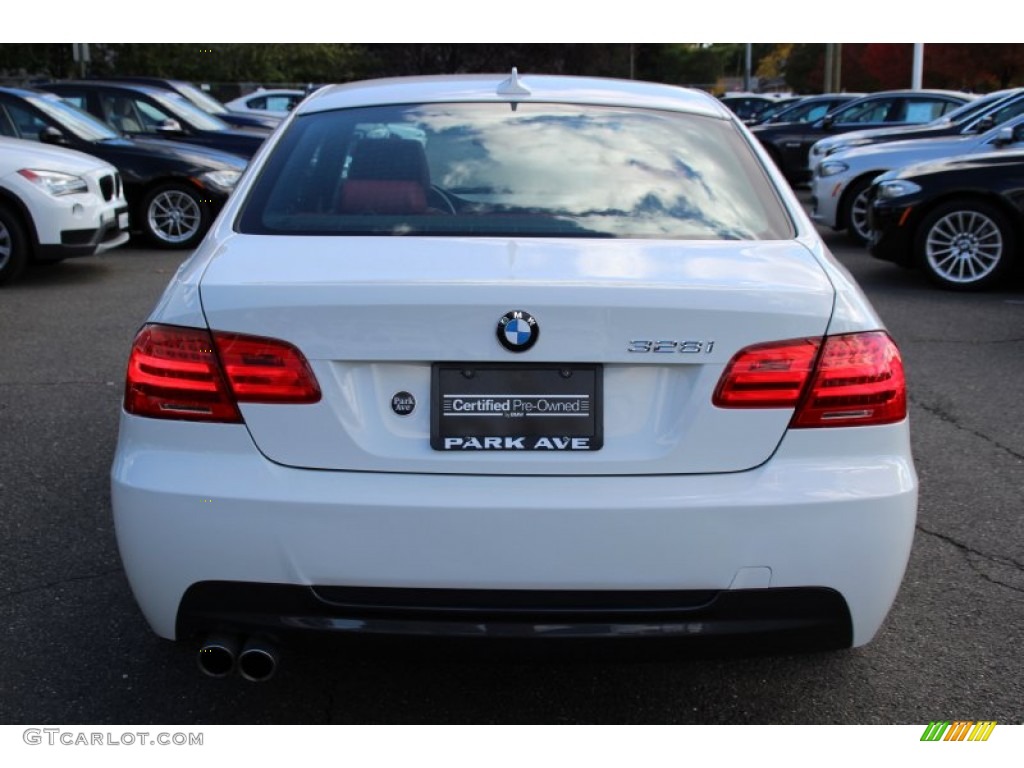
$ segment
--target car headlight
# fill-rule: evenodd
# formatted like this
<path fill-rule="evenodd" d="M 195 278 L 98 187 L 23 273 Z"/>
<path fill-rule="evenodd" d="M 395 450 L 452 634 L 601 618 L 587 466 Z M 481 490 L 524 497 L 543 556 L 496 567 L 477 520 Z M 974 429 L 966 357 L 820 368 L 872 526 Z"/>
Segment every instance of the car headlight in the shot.
<path fill-rule="evenodd" d="M 917 184 L 906 180 L 883 180 L 877 184 L 876 195 L 876 199 L 890 199 L 913 194 L 921 191 L 921 187 Z"/>
<path fill-rule="evenodd" d="M 219 170 L 205 172 L 198 177 L 199 182 L 205 187 L 227 194 L 232 191 L 241 175 L 241 172 L 236 170 Z"/>
<path fill-rule="evenodd" d="M 61 172 L 33 169 L 22 169 L 17 172 L 24 178 L 31 182 L 49 194 L 55 196 L 61 196 L 79 193 L 85 193 L 89 190 L 84 178 Z"/>
<path fill-rule="evenodd" d="M 818 172 L 821 177 L 829 177 L 846 171 L 850 168 L 846 163 L 839 161 L 827 161 L 818 165 Z"/>

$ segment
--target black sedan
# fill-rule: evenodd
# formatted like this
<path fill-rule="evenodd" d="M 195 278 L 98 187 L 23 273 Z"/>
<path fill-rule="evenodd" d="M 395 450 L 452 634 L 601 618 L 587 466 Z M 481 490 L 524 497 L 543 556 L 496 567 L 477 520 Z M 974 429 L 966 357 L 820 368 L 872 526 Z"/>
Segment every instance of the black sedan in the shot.
<path fill-rule="evenodd" d="M 812 147 L 810 161 L 812 167 L 829 155 L 846 149 L 896 141 L 929 138 L 939 138 L 958 135 L 962 136 L 979 135 L 1024 113 L 1024 88 L 1014 88 L 991 93 L 980 97 L 929 123 L 868 130 L 857 130 L 832 139 L 825 140 Z"/>
<path fill-rule="evenodd" d="M 786 103 L 769 108 L 758 114 L 754 125 L 759 125 L 785 123 L 814 123 L 828 113 L 849 102 L 864 95 L 859 93 L 834 93 L 802 97 L 791 103 Z"/>
<path fill-rule="evenodd" d="M 191 248 L 198 244 L 223 205 L 245 167 L 247 161 L 234 155 L 176 142 L 127 139 L 100 121 L 53 95 L 26 89 L 0 88 L 0 135 L 60 145 L 96 156 L 117 167 L 122 177 L 133 230 L 142 232 L 154 246 L 167 248 Z"/>
<path fill-rule="evenodd" d="M 884 174 L 876 180 L 870 193 L 869 224 L 872 230 L 868 248 L 873 256 L 909 267 L 920 267 L 936 285 L 952 290 L 980 290 L 996 286 L 1020 265 L 1020 248 L 1024 241 L 1024 152 L 1001 152 L 967 156 L 911 166 Z"/>
<path fill-rule="evenodd" d="M 139 76 L 119 76 L 95 79 L 112 82 L 131 82 L 160 88 L 178 93 L 202 111 L 215 116 L 231 126 L 245 128 L 253 127 L 269 130 L 273 130 L 282 122 L 282 118 L 263 115 L 234 113 L 216 98 L 190 82 L 179 80 Z"/>
<path fill-rule="evenodd" d="M 746 124 L 753 124 L 757 122 L 761 115 L 782 106 L 788 106 L 799 101 L 801 97 L 781 97 L 769 95 L 747 94 L 733 94 L 721 97 L 721 102 Z"/>
<path fill-rule="evenodd" d="M 784 123 L 755 126 L 750 129 L 764 146 L 791 183 L 807 182 L 810 178 L 809 153 L 812 144 L 825 137 L 855 130 L 930 122 L 950 112 L 975 97 L 952 91 L 925 90 L 900 90 L 875 93 L 847 103 L 813 123 Z"/>
<path fill-rule="evenodd" d="M 248 159 L 254 155 L 271 131 L 264 129 L 234 129 L 218 118 L 199 109 L 178 93 L 152 86 L 132 83 L 97 81 L 65 81 L 43 84 L 40 89 L 55 93 L 107 123 L 129 137 L 166 139 L 205 147 L 235 154 Z"/>

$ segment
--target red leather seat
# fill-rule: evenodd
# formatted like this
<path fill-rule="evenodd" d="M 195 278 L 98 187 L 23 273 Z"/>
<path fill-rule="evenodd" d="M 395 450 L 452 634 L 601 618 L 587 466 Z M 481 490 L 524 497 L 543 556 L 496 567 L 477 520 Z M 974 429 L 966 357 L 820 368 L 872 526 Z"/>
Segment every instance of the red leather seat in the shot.
<path fill-rule="evenodd" d="M 392 215 L 421 214 L 426 212 L 429 183 L 429 171 L 422 143 L 414 140 L 388 138 L 384 139 L 364 139 L 354 148 L 347 178 L 342 186 L 337 210 L 344 214 L 369 214 Z"/>

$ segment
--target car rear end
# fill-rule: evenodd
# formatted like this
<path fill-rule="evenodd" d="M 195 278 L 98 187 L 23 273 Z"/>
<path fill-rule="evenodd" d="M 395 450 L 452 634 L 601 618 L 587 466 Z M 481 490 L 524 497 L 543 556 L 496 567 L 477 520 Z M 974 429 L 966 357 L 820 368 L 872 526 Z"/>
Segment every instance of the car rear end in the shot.
<path fill-rule="evenodd" d="M 873 637 L 895 597 L 909 553 L 916 508 L 916 480 L 909 450 L 903 371 L 897 350 L 866 301 L 825 249 L 788 191 L 741 126 L 709 98 L 670 88 L 562 78 L 481 77 L 387 82 L 323 90 L 306 102 L 242 183 L 202 247 L 179 273 L 133 346 L 112 481 L 120 551 L 136 597 L 157 635 L 180 640 L 216 631 L 275 638 L 294 632 L 541 637 L 635 636 L 812 638 L 830 648 L 863 644 Z"/>

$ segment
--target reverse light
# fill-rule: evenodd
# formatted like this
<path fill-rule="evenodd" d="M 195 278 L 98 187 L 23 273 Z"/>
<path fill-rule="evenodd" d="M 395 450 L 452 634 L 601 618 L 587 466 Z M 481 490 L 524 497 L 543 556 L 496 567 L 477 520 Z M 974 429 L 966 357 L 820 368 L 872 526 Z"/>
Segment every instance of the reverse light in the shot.
<path fill-rule="evenodd" d="M 300 351 L 289 343 L 274 339 L 236 334 L 215 332 L 213 336 L 226 378 L 238 402 L 307 404 L 318 402 L 321 396 L 320 390 L 310 366 Z"/>
<path fill-rule="evenodd" d="M 790 427 L 804 428 L 887 424 L 903 420 L 906 416 L 906 389 L 903 365 L 896 345 L 885 332 L 876 331 L 827 337 L 823 340 L 811 338 L 750 346 L 737 353 L 726 367 L 713 397 L 714 406 L 725 408 L 795 408 Z"/>
<path fill-rule="evenodd" d="M 821 340 L 809 338 L 776 343 L 762 344 L 746 347 L 734 356 L 725 369 L 713 397 L 714 405 L 725 408 L 776 408 L 795 407 L 801 396 L 814 365 Z"/>
<path fill-rule="evenodd" d="M 127 371 L 124 407 L 128 413 L 154 418 L 231 423 L 241 423 L 242 418 L 237 406 L 238 402 L 285 403 L 311 403 L 320 400 L 320 391 L 309 364 L 299 350 L 285 341 L 172 326 L 150 325 L 143 328 L 134 341 Z"/>
<path fill-rule="evenodd" d="M 87 183 L 83 178 L 62 172 L 33 169 L 21 169 L 17 173 L 49 194 L 57 197 L 72 194 L 88 192 Z"/>

